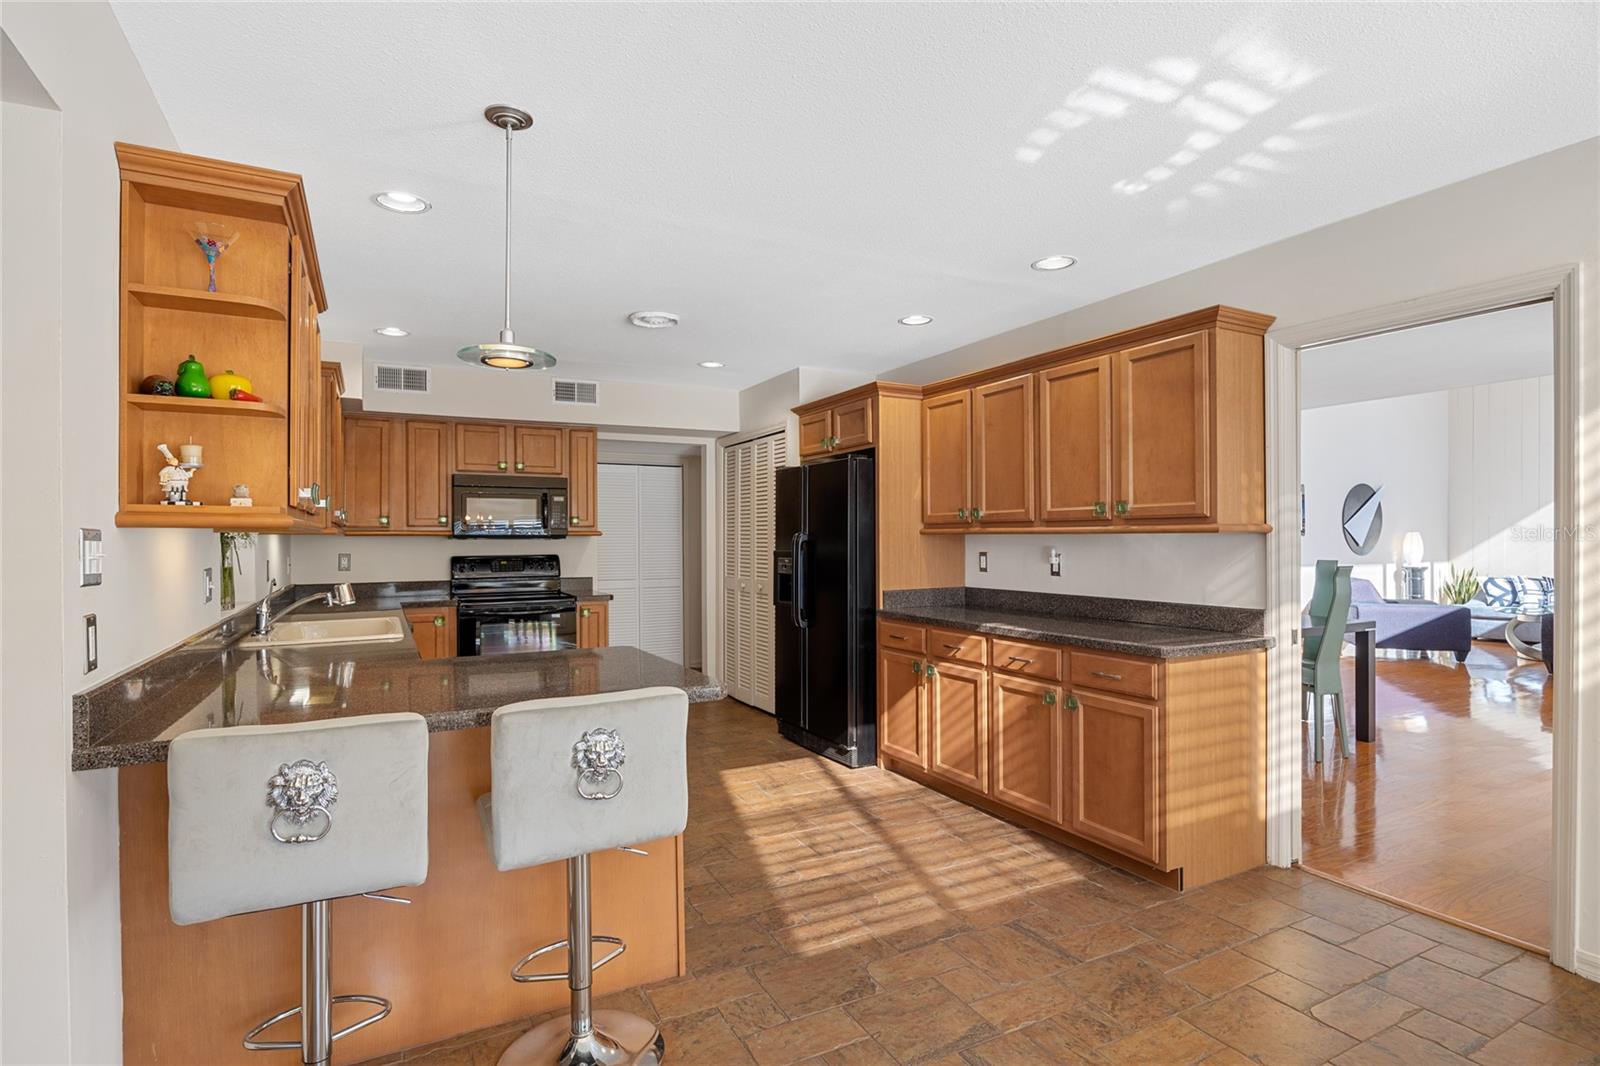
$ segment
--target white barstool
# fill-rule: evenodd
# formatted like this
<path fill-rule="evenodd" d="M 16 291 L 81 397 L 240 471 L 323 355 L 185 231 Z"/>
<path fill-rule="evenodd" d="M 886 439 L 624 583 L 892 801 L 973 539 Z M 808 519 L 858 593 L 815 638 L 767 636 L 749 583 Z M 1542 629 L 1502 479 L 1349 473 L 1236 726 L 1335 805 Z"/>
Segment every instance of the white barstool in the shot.
<path fill-rule="evenodd" d="M 423 883 L 427 872 L 428 728 L 417 714 L 378 714 L 318 723 L 202 729 L 182 734 L 171 742 L 168 759 L 169 823 L 169 905 L 173 922 L 184 925 L 298 904 L 302 913 L 302 981 L 300 1005 L 270 1017 L 243 1037 L 247 1050 L 299 1050 L 306 1066 L 326 1066 L 333 1042 L 385 1018 L 391 1002 L 376 995 L 331 995 L 330 899 L 358 895 L 407 904 L 378 890 Z M 375 1005 L 378 1011 L 335 1032 L 332 1027 L 332 1005 L 352 1002 Z M 261 1040 L 265 1029 L 298 1014 L 302 1023 L 300 1040 Z"/>
<path fill-rule="evenodd" d="M 593 935 L 590 890 L 590 853 L 617 848 L 637 852 L 630 845 L 680 834 L 686 825 L 688 801 L 686 759 L 687 695 L 677 688 L 648 688 L 619 693 L 528 701 L 503 707 L 494 712 L 491 728 L 492 791 L 477 803 L 496 866 L 505 871 L 567 860 L 568 937 L 532 951 L 512 966 L 512 978 L 524 982 L 567 980 L 571 993 L 570 1014 L 531 1029 L 508 1048 L 499 1063 L 574 1066 L 633 1064 L 652 1066 L 664 1060 L 664 1040 L 655 1024 L 629 1012 L 591 1010 L 591 973 L 622 954 L 626 947 L 618 937 Z M 568 965 L 566 972 L 524 973 L 532 960 L 567 947 Z M 593 962 L 594 942 L 614 948 Z"/>

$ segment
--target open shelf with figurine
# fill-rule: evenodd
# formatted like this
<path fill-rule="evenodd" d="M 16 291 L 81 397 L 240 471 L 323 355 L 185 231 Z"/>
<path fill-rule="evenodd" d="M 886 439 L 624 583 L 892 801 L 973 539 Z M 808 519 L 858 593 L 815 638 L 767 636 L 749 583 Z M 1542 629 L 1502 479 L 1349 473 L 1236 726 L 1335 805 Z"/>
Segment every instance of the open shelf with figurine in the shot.
<path fill-rule="evenodd" d="M 121 171 L 121 305 L 119 525 L 217 528 L 232 531 L 322 529 L 320 470 L 324 420 L 317 315 L 326 306 L 304 194 L 299 176 L 121 143 L 116 147 Z M 169 503 L 161 472 L 170 465 L 159 446 L 178 456 L 186 445 L 200 445 L 202 459 L 187 482 L 186 503 Z M 252 506 L 230 507 L 236 486 L 246 486 Z M 229 398 L 233 386 L 259 397 L 260 402 Z"/>

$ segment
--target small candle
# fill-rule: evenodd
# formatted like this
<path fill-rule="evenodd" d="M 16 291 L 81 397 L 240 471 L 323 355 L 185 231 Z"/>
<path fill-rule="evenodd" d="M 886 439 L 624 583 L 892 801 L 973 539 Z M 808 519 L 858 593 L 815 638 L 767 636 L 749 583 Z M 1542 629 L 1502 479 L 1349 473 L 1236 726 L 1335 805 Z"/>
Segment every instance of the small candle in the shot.
<path fill-rule="evenodd" d="M 190 443 L 180 445 L 181 462 L 198 467 L 202 464 L 202 445 Z"/>

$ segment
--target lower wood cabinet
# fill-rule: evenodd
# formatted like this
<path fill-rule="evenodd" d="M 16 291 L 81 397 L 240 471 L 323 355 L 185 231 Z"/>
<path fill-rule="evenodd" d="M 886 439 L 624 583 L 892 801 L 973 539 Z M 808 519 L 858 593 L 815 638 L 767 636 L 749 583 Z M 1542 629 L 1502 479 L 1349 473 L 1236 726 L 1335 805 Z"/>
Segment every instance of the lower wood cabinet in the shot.
<path fill-rule="evenodd" d="M 987 790 L 989 777 L 988 756 L 989 730 L 987 671 L 982 667 L 939 660 L 924 667 L 927 684 L 930 749 L 927 769 L 930 773 L 979 792 Z"/>
<path fill-rule="evenodd" d="M 1072 738 L 1066 754 L 1073 788 L 1070 830 L 1158 866 L 1161 862 L 1161 777 L 1158 706 L 1075 688 L 1069 715 Z"/>
<path fill-rule="evenodd" d="M 878 623 L 878 744 L 880 764 L 996 811 L 1025 816 L 1023 824 L 1179 888 L 1193 887 L 1256 867 L 1265 861 L 1265 651 L 1255 650 L 1201 658 L 1158 660 L 1064 646 L 1037 644 L 885 620 Z"/>
<path fill-rule="evenodd" d="M 879 653 L 878 677 L 877 745 L 881 753 L 923 769 L 927 768 L 928 749 L 927 734 L 927 702 L 924 694 L 923 661 L 919 656 L 886 648 Z M 893 639 L 893 634 L 886 634 L 887 639 Z"/>
<path fill-rule="evenodd" d="M 596 600 L 580 602 L 577 609 L 578 617 L 577 635 L 579 648 L 594 648 L 609 646 L 609 602 Z"/>
<path fill-rule="evenodd" d="M 1063 704 L 1060 686 L 995 672 L 990 678 L 990 700 L 992 764 L 990 794 L 996 799 L 1044 821 L 1059 824 L 1063 821 L 1064 772 L 1072 765 L 1070 751 L 1063 748 L 1064 732 L 1062 726 Z"/>
<path fill-rule="evenodd" d="M 408 608 L 403 612 L 410 625 L 412 638 L 417 646 L 420 657 L 425 659 L 451 657 L 456 656 L 456 614 L 454 606 Z"/>

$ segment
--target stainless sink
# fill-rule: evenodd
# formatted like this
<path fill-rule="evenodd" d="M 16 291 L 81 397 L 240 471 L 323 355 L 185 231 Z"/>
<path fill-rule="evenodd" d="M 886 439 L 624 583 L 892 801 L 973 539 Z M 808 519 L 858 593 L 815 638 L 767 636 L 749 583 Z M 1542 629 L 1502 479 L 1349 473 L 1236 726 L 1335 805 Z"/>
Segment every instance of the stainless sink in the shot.
<path fill-rule="evenodd" d="M 283 647 L 329 644 L 376 643 L 397 642 L 406 638 L 402 622 L 391 614 L 360 617 L 330 617 L 298 619 L 274 624 L 266 636 L 251 636 L 240 643 L 241 648 Z"/>

